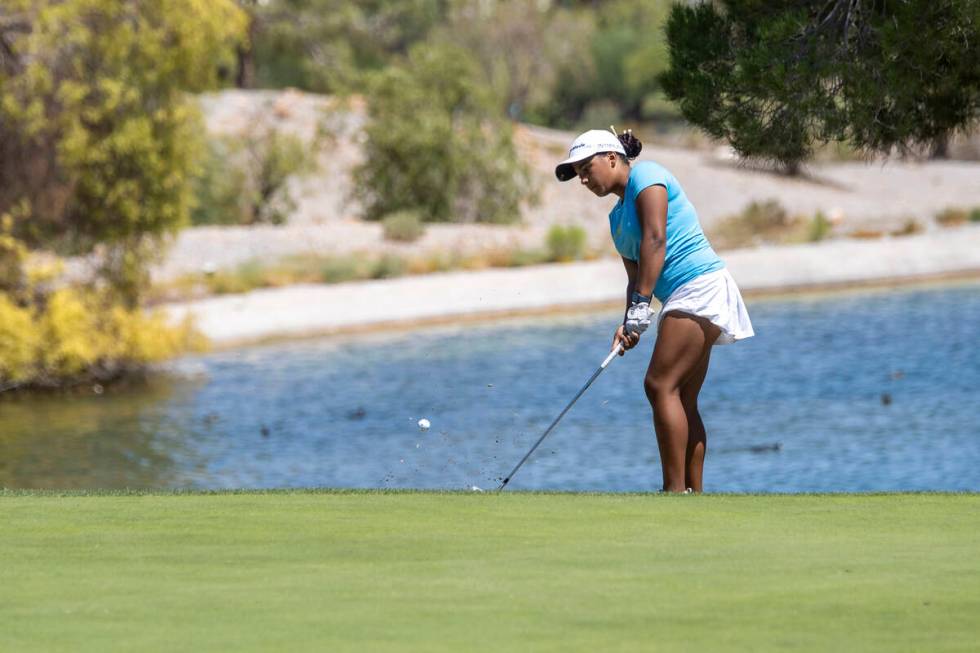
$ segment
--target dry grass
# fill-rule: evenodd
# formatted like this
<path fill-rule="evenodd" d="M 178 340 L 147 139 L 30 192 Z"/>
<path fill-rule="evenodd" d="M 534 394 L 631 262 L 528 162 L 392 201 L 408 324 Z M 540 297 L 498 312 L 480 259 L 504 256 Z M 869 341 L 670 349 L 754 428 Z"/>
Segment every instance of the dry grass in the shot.
<path fill-rule="evenodd" d="M 901 227 L 889 233 L 893 236 L 905 236 L 918 234 L 924 232 L 924 227 L 919 221 L 914 218 L 907 218 Z"/>
<path fill-rule="evenodd" d="M 535 248 L 497 248 L 470 255 L 462 255 L 456 252 L 434 252 L 420 255 L 380 254 L 361 252 L 333 256 L 299 255 L 287 257 L 273 263 L 264 264 L 256 259 L 231 269 L 184 275 L 166 283 L 154 285 L 147 297 L 150 304 L 201 298 L 213 295 L 242 293 L 261 288 L 272 288 L 305 283 L 336 283 L 435 273 L 456 270 L 481 270 L 491 268 L 509 268 L 548 263 L 597 258 L 598 253 L 587 249 L 584 231 L 577 227 L 561 227 L 550 231 L 543 246 Z"/>
<path fill-rule="evenodd" d="M 970 223 L 980 222 L 980 205 L 971 209 L 960 207 L 951 207 L 937 213 L 934 219 L 937 224 L 943 227 L 955 227 Z"/>

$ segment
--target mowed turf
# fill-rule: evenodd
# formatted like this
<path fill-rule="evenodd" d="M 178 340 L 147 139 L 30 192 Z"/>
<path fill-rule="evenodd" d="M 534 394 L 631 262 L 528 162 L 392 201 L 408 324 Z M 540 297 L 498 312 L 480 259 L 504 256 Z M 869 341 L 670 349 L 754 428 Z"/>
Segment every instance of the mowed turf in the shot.
<path fill-rule="evenodd" d="M 980 495 L 668 496 L 646 495 L 313 492 L 56 496 L 0 492 L 0 651 L 816 651 L 976 651 L 980 637 Z"/>

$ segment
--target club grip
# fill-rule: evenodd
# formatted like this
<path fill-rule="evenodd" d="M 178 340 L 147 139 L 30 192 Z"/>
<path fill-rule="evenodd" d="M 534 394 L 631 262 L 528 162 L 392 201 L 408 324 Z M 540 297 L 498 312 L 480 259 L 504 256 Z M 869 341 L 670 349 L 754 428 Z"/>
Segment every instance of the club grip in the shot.
<path fill-rule="evenodd" d="M 622 350 L 622 344 L 617 344 L 617 347 L 611 351 L 599 368 L 603 369 L 608 366 L 608 365 Z"/>

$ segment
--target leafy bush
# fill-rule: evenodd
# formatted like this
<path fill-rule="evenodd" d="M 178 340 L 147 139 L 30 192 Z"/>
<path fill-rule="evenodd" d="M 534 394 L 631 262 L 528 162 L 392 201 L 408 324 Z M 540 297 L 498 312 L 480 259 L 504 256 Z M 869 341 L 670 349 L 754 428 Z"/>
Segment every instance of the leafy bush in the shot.
<path fill-rule="evenodd" d="M 721 249 L 746 246 L 766 242 L 776 243 L 797 240 L 801 240 L 801 233 L 806 224 L 798 217 L 790 215 L 775 199 L 759 202 L 754 200 L 740 213 L 724 219 L 710 232 L 710 239 L 713 245 Z"/>
<path fill-rule="evenodd" d="M 417 212 L 411 211 L 399 211 L 386 216 L 382 221 L 385 239 L 400 242 L 413 242 L 424 236 L 425 228 Z"/>
<path fill-rule="evenodd" d="M 530 193 L 530 174 L 517 156 L 512 140 L 512 128 L 497 112 L 497 101 L 478 66 L 464 48 L 445 44 L 424 44 L 413 47 L 405 61 L 379 74 L 369 86 L 369 124 L 366 129 L 365 163 L 355 171 L 355 182 L 368 219 L 376 220 L 399 210 L 414 210 L 430 221 L 509 223 L 519 219 L 519 205 Z"/>
<path fill-rule="evenodd" d="M 549 260 L 563 262 L 582 259 L 585 254 L 587 235 L 584 229 L 576 225 L 563 226 L 554 224 L 549 230 L 546 237 L 546 242 Z"/>
<path fill-rule="evenodd" d="M 238 138 L 211 137 L 207 139 L 206 148 L 201 167 L 194 180 L 195 204 L 190 214 L 191 224 L 199 225 L 249 224 L 253 216 L 247 210 L 246 194 L 247 178 L 243 166 L 232 163 L 234 150 L 238 149 Z"/>
<path fill-rule="evenodd" d="M 212 137 L 208 139 L 207 150 L 201 170 L 195 179 L 196 205 L 191 214 L 192 224 L 238 224 L 247 225 L 259 223 L 283 224 L 297 205 L 286 189 L 286 183 L 291 176 L 309 173 L 315 168 L 315 144 L 309 148 L 296 136 L 284 133 L 270 127 L 261 127 L 241 135 Z"/>
<path fill-rule="evenodd" d="M 812 242 L 820 241 L 826 238 L 832 230 L 832 224 L 823 213 L 818 211 L 810 222 L 809 229 L 808 240 Z"/>
<path fill-rule="evenodd" d="M 296 174 L 306 174 L 315 168 L 314 148 L 309 148 L 296 136 L 280 132 L 270 128 L 249 135 L 245 138 L 244 143 L 250 163 L 250 178 L 253 183 L 250 194 L 251 202 L 251 212 L 255 217 L 254 221 L 276 224 L 284 223 L 289 214 L 295 209 L 295 200 L 285 192 L 285 184 L 289 177 Z"/>
<path fill-rule="evenodd" d="M 980 207 L 976 207 L 970 211 L 969 216 L 969 220 L 972 222 L 980 222 Z"/>

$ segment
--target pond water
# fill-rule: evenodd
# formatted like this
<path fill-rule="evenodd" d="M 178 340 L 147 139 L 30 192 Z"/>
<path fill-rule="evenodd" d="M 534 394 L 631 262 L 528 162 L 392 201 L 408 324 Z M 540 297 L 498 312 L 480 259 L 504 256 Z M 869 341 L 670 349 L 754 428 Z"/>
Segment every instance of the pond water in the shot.
<path fill-rule="evenodd" d="M 183 358 L 146 385 L 59 397 L 6 399 L 0 403 L 0 486 L 11 488 L 267 488 L 302 487 L 490 489 L 513 467 L 603 359 L 620 312 L 541 317 L 411 331 L 362 338 L 305 340 Z M 769 492 L 925 490 L 980 490 L 980 284 L 749 301 L 757 338 L 716 349 L 700 403 L 710 438 L 705 477 L 707 492 Z M 639 348 L 612 363 L 509 484 L 514 489 L 652 491 L 661 485 L 657 448 L 642 380 L 654 339 L 646 337 Z M 415 424 L 423 416 L 432 422 L 425 433 Z"/>

